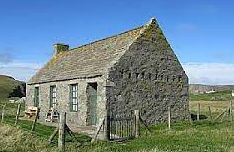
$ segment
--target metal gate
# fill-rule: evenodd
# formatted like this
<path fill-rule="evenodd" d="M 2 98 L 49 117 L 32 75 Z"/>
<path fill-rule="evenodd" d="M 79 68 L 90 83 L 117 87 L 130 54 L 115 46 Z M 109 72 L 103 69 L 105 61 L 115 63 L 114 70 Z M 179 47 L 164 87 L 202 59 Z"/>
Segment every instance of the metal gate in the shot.
<path fill-rule="evenodd" d="M 130 139 L 135 137 L 135 118 L 134 116 L 122 117 L 112 117 L 114 116 L 110 117 L 110 140 L 125 140 Z"/>

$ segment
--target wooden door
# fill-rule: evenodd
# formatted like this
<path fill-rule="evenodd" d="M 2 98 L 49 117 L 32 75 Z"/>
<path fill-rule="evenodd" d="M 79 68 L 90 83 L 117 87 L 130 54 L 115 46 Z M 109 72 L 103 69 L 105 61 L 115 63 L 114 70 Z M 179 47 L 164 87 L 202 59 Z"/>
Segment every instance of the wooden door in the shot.
<path fill-rule="evenodd" d="M 39 87 L 35 87 L 34 94 L 34 105 L 35 107 L 39 107 Z"/>
<path fill-rule="evenodd" d="M 87 115 L 88 117 L 87 122 L 88 120 L 88 125 L 96 125 L 97 121 L 97 83 L 88 83 L 87 91 L 88 103 L 88 111 Z"/>

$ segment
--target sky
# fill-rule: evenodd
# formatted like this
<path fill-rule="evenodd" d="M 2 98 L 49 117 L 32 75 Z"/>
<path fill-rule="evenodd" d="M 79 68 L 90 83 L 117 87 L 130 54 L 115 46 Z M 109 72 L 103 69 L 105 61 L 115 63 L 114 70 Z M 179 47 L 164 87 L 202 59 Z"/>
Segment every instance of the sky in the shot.
<path fill-rule="evenodd" d="M 1 0 L 0 7 L 0 74 L 5 74 L 10 75 L 20 80 L 28 81 L 32 75 L 50 59 L 53 54 L 53 44 L 60 42 L 70 45 L 71 48 L 113 35 L 142 25 L 148 22 L 150 18 L 155 17 L 189 77 L 190 83 L 211 84 L 234 84 L 234 8 L 234 1 L 228 0 L 223 1 L 217 0 L 142 0 L 101 0 L 99 1 L 83 0 L 40 0 L 36 1 L 28 0 Z"/>

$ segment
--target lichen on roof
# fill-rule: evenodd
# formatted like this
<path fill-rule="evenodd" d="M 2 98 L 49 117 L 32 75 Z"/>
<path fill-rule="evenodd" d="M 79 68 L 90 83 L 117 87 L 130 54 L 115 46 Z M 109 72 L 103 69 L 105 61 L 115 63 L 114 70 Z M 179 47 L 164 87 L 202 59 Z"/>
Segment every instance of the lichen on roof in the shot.
<path fill-rule="evenodd" d="M 148 27 L 157 25 L 156 19 L 151 19 L 151 21 L 147 24 L 125 32 L 112 36 L 99 40 L 62 52 L 51 58 L 51 60 L 31 78 L 28 84 L 33 84 L 49 82 L 54 81 L 67 80 L 71 79 L 88 77 L 92 77 L 96 75 L 104 75 L 110 65 L 114 61 L 118 60 L 135 40 L 142 35 Z"/>

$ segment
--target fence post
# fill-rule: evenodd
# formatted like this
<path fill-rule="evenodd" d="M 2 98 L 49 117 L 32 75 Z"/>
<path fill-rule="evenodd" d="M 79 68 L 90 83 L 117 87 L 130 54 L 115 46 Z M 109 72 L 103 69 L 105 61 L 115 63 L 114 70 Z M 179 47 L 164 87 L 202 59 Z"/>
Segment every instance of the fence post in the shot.
<path fill-rule="evenodd" d="M 16 115 L 15 125 L 17 125 L 20 113 L 21 104 L 19 102 Z"/>
<path fill-rule="evenodd" d="M 184 105 L 184 120 L 185 120 L 189 119 L 187 117 L 186 105 Z"/>
<path fill-rule="evenodd" d="M 168 128 L 170 131 L 171 127 L 171 109 L 169 105 L 168 110 Z"/>
<path fill-rule="evenodd" d="M 138 138 L 140 134 L 140 124 L 139 120 L 140 118 L 140 114 L 139 110 L 134 110 L 135 122 L 135 137 Z"/>
<path fill-rule="evenodd" d="M 105 115 L 104 126 L 104 137 L 106 141 L 109 141 L 110 139 L 110 117 L 108 114 L 106 117 Z"/>
<path fill-rule="evenodd" d="M 65 131 L 66 117 L 66 112 L 62 112 L 60 116 L 59 125 L 59 132 L 58 143 L 58 147 L 60 151 L 65 151 Z"/>
<path fill-rule="evenodd" d="M 34 131 L 35 129 L 35 125 L 36 125 L 39 114 L 40 109 L 38 107 L 38 110 L 37 110 L 35 118 L 32 125 L 31 131 Z"/>
<path fill-rule="evenodd" d="M 212 107 L 208 106 L 209 113 L 209 117 L 212 122 L 212 117 L 211 108 Z"/>
<path fill-rule="evenodd" d="M 197 106 L 198 109 L 197 114 L 197 121 L 201 120 L 200 119 L 200 103 L 198 103 Z"/>
<path fill-rule="evenodd" d="M 5 109 L 6 105 L 7 104 L 3 105 L 2 110 L 2 114 L 1 123 L 5 122 L 4 121 Z"/>
<path fill-rule="evenodd" d="M 232 98 L 230 101 L 230 114 L 229 112 L 230 116 L 230 120 L 231 122 L 233 118 L 232 111 Z"/>

